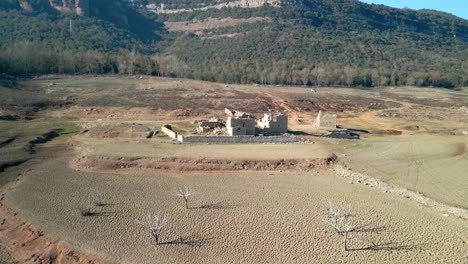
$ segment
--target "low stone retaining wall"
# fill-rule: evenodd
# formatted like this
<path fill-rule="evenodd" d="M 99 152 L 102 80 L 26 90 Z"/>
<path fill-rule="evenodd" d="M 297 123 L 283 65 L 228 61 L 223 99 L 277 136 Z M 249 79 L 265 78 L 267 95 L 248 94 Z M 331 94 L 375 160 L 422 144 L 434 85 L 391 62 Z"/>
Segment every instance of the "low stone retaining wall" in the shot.
<path fill-rule="evenodd" d="M 183 143 L 289 143 L 302 142 L 303 140 L 299 138 L 283 136 L 180 136 L 179 141 Z"/>
<path fill-rule="evenodd" d="M 162 126 L 164 127 L 161 127 L 161 131 L 170 137 L 170 138 L 175 139 L 177 140 L 178 134 L 167 127 L 166 126 Z"/>
<path fill-rule="evenodd" d="M 171 138 L 178 141 L 182 143 L 287 143 L 304 142 L 305 140 L 300 138 L 285 136 L 254 136 L 250 135 L 242 136 L 183 136 L 173 131 L 169 128 L 165 126 L 161 127 L 161 131 L 167 135 Z"/>

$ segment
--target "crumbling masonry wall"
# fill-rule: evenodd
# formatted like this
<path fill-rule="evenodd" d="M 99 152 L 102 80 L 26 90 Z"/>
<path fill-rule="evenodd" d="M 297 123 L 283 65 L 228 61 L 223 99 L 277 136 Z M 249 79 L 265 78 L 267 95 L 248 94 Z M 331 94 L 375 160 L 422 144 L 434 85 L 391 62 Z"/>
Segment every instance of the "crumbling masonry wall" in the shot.
<path fill-rule="evenodd" d="M 266 134 L 282 134 L 287 133 L 288 129 L 288 116 L 280 114 L 275 117 L 270 113 L 266 113 L 263 118 L 257 122 L 257 124 L 261 130 L 261 133 Z"/>
<path fill-rule="evenodd" d="M 292 143 L 305 141 L 303 139 L 294 137 L 284 136 L 256 136 L 252 135 L 234 136 L 183 136 L 173 131 L 167 126 L 163 126 L 160 130 L 171 138 L 183 143 Z"/>
<path fill-rule="evenodd" d="M 175 132 L 167 126 L 162 126 L 161 129 L 162 132 L 171 138 L 177 140 L 178 138 L 178 134 L 179 133 Z"/>
<path fill-rule="evenodd" d="M 228 119 L 226 123 L 226 127 L 229 135 L 231 136 L 240 135 L 255 135 L 255 123 L 256 123 L 254 118 L 247 117 L 245 118 L 238 118 L 228 117 Z"/>
<path fill-rule="evenodd" d="M 326 113 L 321 112 L 323 111 L 319 111 L 319 113 L 314 123 L 314 126 L 320 128 L 336 129 L 337 124 L 336 119 L 336 115 L 333 115 Z"/>

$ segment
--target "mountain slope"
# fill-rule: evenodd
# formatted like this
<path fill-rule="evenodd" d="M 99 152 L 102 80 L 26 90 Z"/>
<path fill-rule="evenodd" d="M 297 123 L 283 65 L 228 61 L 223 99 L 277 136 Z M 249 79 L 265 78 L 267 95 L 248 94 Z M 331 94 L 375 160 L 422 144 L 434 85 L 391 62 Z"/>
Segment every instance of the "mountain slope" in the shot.
<path fill-rule="evenodd" d="M 160 74 L 225 82 L 243 82 L 363 86 L 402 85 L 437 86 L 443 87 L 468 86 L 468 72 L 466 68 L 468 55 L 468 21 L 444 13 L 427 10 L 418 11 L 392 8 L 380 5 L 371 5 L 352 0 L 197 0 L 162 1 L 158 0 L 109 1 L 62 0 L 7 0 L 0 6 L 5 27 L 2 37 L 3 46 L 25 40 L 51 47 L 64 47 L 68 49 L 81 48 L 121 54 L 125 51 L 136 50 L 148 55 L 157 53 L 157 57 L 145 57 L 153 67 L 150 71 L 143 65 L 131 68 L 145 73 L 156 72 Z M 54 41 L 66 31 L 64 25 L 71 17 L 79 27 L 81 37 L 64 41 Z M 13 21 L 22 15 L 31 21 L 27 29 L 16 30 Z M 43 29 L 34 30 L 34 23 L 43 24 Z M 53 31 L 57 25 L 62 25 L 62 30 Z M 28 37 L 35 34 L 40 39 Z M 115 69 L 119 71 L 117 59 Z"/>

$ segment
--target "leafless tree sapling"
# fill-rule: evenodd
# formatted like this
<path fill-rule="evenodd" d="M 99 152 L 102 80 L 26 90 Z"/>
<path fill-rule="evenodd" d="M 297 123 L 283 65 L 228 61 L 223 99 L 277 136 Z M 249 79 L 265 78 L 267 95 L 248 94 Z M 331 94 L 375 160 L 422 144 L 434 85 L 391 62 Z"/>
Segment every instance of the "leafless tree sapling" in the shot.
<path fill-rule="evenodd" d="M 80 210 L 81 214 L 81 216 L 85 217 L 89 216 L 93 216 L 97 213 L 93 210 L 93 205 L 94 205 L 91 199 L 88 199 L 85 206 Z"/>
<path fill-rule="evenodd" d="M 192 195 L 193 197 L 193 193 L 190 187 L 184 186 L 180 188 L 179 189 L 176 194 L 178 196 L 182 197 L 185 203 L 186 209 L 189 209 L 189 200 Z"/>
<path fill-rule="evenodd" d="M 356 227 L 355 226 L 352 219 L 352 215 L 350 213 L 350 208 L 342 205 L 335 205 L 329 200 L 326 205 L 327 209 L 327 213 L 326 218 L 324 221 L 334 228 L 335 231 L 343 236 L 343 240 L 344 250 L 348 252 L 348 237 L 349 233 L 354 231 Z"/>
<path fill-rule="evenodd" d="M 147 215 L 147 217 L 142 220 L 138 220 L 137 223 L 141 225 L 145 228 L 149 230 L 154 241 L 156 245 L 160 245 L 161 243 L 161 234 L 166 223 L 167 219 L 163 215 L 155 214 L 153 215 Z"/>

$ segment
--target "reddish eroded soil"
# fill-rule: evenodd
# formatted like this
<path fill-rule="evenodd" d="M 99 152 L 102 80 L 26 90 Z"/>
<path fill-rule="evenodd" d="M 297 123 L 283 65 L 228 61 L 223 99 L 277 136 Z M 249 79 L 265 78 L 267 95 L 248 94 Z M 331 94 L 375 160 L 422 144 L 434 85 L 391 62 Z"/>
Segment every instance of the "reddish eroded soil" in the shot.
<path fill-rule="evenodd" d="M 307 171 L 314 170 L 316 171 L 333 170 L 332 166 L 337 160 L 337 156 L 333 154 L 328 157 L 320 159 L 292 159 L 270 160 L 231 160 L 199 159 L 167 158 L 158 159 L 152 158 L 120 158 L 96 156 L 87 156 L 76 159 L 71 164 L 71 168 L 87 171 L 115 171 L 121 169 L 148 169 L 157 170 L 180 171 L 239 171 L 243 170 L 258 171 L 273 171 L 277 170 L 294 171 Z"/>
<path fill-rule="evenodd" d="M 454 151 L 453 156 L 461 156 L 465 154 L 466 152 L 466 147 L 465 143 L 461 142 L 461 143 L 456 144 L 456 150 Z"/>
<path fill-rule="evenodd" d="M 0 201 L 0 239 L 4 244 L 10 255 L 20 263 L 28 263 L 41 264 L 50 263 L 73 264 L 103 264 L 110 263 L 93 257 L 87 256 L 80 252 L 75 251 L 70 245 L 62 241 L 57 240 L 47 235 L 41 230 L 28 222 L 12 207 L 5 201 L 5 194 L 2 194 Z"/>
<path fill-rule="evenodd" d="M 402 131 L 390 129 L 383 129 L 381 130 L 374 130 L 371 132 L 372 134 L 381 135 L 401 135 L 402 133 Z"/>

